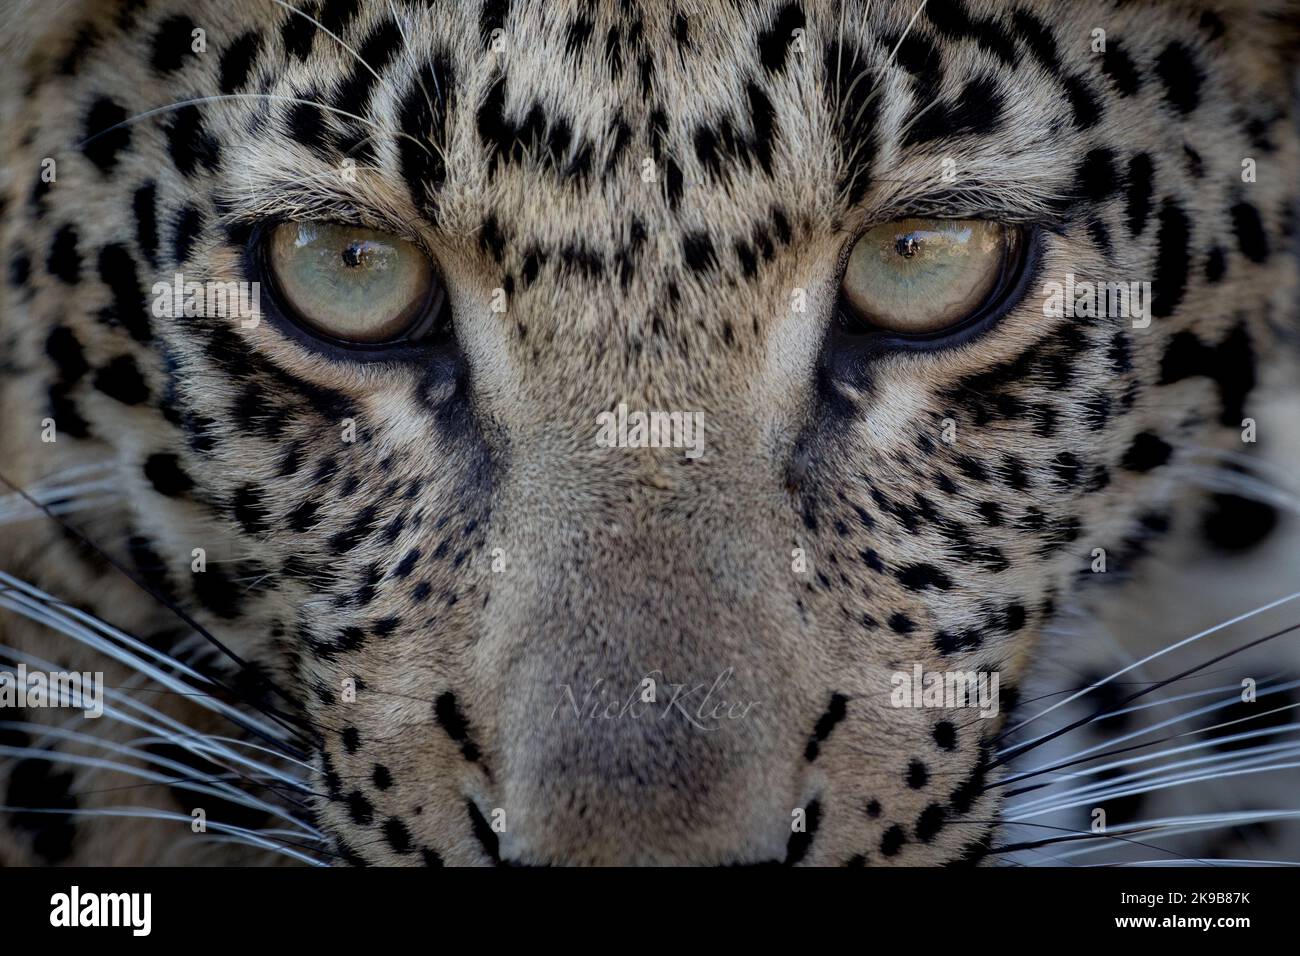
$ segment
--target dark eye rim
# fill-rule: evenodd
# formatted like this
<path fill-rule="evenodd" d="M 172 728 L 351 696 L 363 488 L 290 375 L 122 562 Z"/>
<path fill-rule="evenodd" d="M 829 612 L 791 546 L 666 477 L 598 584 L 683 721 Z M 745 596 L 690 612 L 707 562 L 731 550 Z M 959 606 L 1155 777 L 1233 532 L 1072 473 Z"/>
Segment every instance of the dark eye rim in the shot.
<path fill-rule="evenodd" d="M 313 327 L 286 300 L 275 277 L 275 272 L 267 258 L 268 239 L 273 229 L 283 224 L 308 221 L 277 218 L 260 221 L 250 232 L 242 257 L 244 273 L 262 284 L 262 317 L 287 337 L 301 345 L 341 361 L 392 361 L 396 359 L 420 359 L 445 348 L 453 342 L 451 297 L 438 262 L 421 249 L 429 260 L 435 284 L 425 309 L 402 334 L 394 338 L 372 343 L 355 342 L 330 336 Z M 323 219 L 310 221 L 347 228 L 364 228 L 355 222 Z"/>
<path fill-rule="evenodd" d="M 967 344 L 985 333 L 1022 301 L 1038 275 L 1043 251 L 1043 230 L 1038 226 L 1013 223 L 1002 223 L 1018 235 L 1015 254 L 1003 263 L 1003 270 L 992 292 L 981 307 L 954 325 L 925 333 L 907 334 L 874 326 L 854 327 L 863 324 L 842 293 L 838 294 L 835 315 L 831 324 L 831 338 L 835 348 L 852 352 L 859 358 L 897 352 L 931 352 Z M 863 230 L 847 247 L 839 269 L 837 289 L 842 285 L 844 272 L 853 249 L 867 230 Z"/>

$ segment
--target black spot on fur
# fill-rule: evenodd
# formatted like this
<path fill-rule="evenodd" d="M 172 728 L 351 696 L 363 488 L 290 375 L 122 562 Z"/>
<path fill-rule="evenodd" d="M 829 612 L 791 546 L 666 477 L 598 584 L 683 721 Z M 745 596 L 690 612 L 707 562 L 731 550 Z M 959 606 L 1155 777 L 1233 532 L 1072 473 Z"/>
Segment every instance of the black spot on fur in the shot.
<path fill-rule="evenodd" d="M 1017 36 L 1025 43 L 1033 57 L 1046 69 L 1054 75 L 1060 71 L 1060 62 L 1055 38 L 1049 27 L 1034 15 L 1025 10 L 1017 10 L 1012 18 Z"/>
<path fill-rule="evenodd" d="M 1122 463 L 1125 468 L 1131 471 L 1143 473 L 1165 464 L 1172 454 L 1172 447 L 1157 436 L 1149 432 L 1144 432 L 1137 435 L 1124 456 Z"/>
<path fill-rule="evenodd" d="M 23 288 L 28 283 L 31 273 L 31 258 L 20 250 L 10 259 L 9 281 L 12 286 L 17 289 Z"/>
<path fill-rule="evenodd" d="M 980 77 L 969 81 L 954 102 L 947 104 L 924 104 L 920 113 L 910 122 L 904 137 L 905 144 L 915 145 L 952 136 L 967 135 L 987 136 L 996 132 L 1000 126 L 1005 100 L 992 77 Z"/>
<path fill-rule="evenodd" d="M 231 501 L 231 514 L 247 534 L 256 535 L 265 533 L 268 526 L 268 517 L 265 505 L 263 492 L 254 485 L 246 484 L 236 490 Z"/>
<path fill-rule="evenodd" d="M 912 760 L 909 764 L 906 776 L 906 781 L 909 788 L 918 790 L 924 788 L 929 781 L 929 771 L 925 764 L 918 760 Z"/>
<path fill-rule="evenodd" d="M 940 590 L 949 590 L 952 586 L 951 579 L 943 572 L 932 565 L 926 564 L 916 564 L 899 569 L 897 576 L 901 583 L 910 590 L 923 590 L 929 588 L 934 588 Z"/>
<path fill-rule="evenodd" d="M 934 636 L 933 645 L 940 654 L 948 656 L 977 649 L 983 642 L 983 633 L 974 627 L 962 631 L 954 632 L 945 630 L 937 632 Z"/>
<path fill-rule="evenodd" d="M 324 0 L 322 9 L 317 17 L 326 30 L 340 36 L 346 28 L 355 18 L 359 12 L 359 0 Z"/>
<path fill-rule="evenodd" d="M 104 394 L 126 405 L 136 405 L 144 403 L 149 397 L 149 390 L 133 357 L 124 354 L 112 360 L 109 364 L 98 370 L 94 378 L 94 387 Z"/>
<path fill-rule="evenodd" d="M 386 18 L 370 31 L 358 50 L 358 60 L 334 97 L 333 106 L 346 112 L 361 116 L 368 115 L 371 96 L 374 88 L 380 81 L 377 74 L 381 74 L 400 48 L 402 41 L 401 29 L 393 19 Z"/>
<path fill-rule="evenodd" d="M 965 814 L 971 809 L 975 802 L 984 793 L 987 769 L 987 755 L 982 753 L 980 758 L 970 776 L 961 782 L 954 790 L 950 796 L 949 802 L 952 809 L 959 814 Z"/>
<path fill-rule="evenodd" d="M 295 103 L 289 108 L 286 119 L 289 135 L 294 141 L 306 146 L 319 155 L 326 155 L 328 128 L 325 121 L 325 111 L 314 103 Z M 314 95 L 305 95 L 302 99 L 315 100 Z"/>
<path fill-rule="evenodd" d="M 622 76 L 624 62 L 623 55 L 623 50 L 618 27 L 614 26 L 610 28 L 606 35 L 605 42 L 605 58 L 609 68 L 611 80 L 617 82 Z"/>
<path fill-rule="evenodd" d="M 221 56 L 219 67 L 219 79 L 220 89 L 223 94 L 236 93 L 247 81 L 261 46 L 261 35 L 255 32 L 249 31 L 242 34 L 227 46 Z"/>
<path fill-rule="evenodd" d="M 936 803 L 928 805 L 918 818 L 915 828 L 916 837 L 920 842 L 927 843 L 931 841 L 945 825 L 946 811 L 942 805 Z"/>
<path fill-rule="evenodd" d="M 302 533 L 315 526 L 320 503 L 313 499 L 307 499 L 297 506 L 286 516 L 290 529 L 297 533 Z"/>
<path fill-rule="evenodd" d="M 805 808 L 804 832 L 793 831 L 788 839 L 787 844 L 786 856 L 784 861 L 785 865 L 795 865 L 803 860 L 812 844 L 821 819 L 821 810 L 819 801 L 812 799 Z"/>
<path fill-rule="evenodd" d="M 1166 99 L 1180 114 L 1187 115 L 1197 108 L 1200 102 L 1200 93 L 1204 75 L 1188 48 L 1178 42 L 1171 42 L 1156 58 L 1155 71 L 1164 86 Z"/>
<path fill-rule="evenodd" d="M 446 58 L 440 54 L 433 57 L 419 83 L 414 81 L 403 97 L 399 114 L 398 128 L 416 138 L 398 137 L 396 142 L 402 176 L 415 203 L 431 218 L 435 218 L 433 204 L 434 197 L 444 184 L 446 175 L 441 149 L 446 140 L 448 112 L 453 94 L 455 75 Z"/>
<path fill-rule="evenodd" d="M 1158 318 L 1168 317 L 1175 311 L 1185 295 L 1190 265 L 1190 224 L 1181 207 L 1172 200 L 1166 200 L 1159 215 L 1159 225 L 1156 239 L 1157 250 L 1151 307 L 1152 315 Z"/>
<path fill-rule="evenodd" d="M 196 24 L 187 16 L 173 16 L 163 21 L 153 38 L 151 65 L 157 72 L 165 74 L 178 70 L 183 64 L 185 57 L 195 55 L 192 46 L 194 39 L 192 34 Z"/>
<path fill-rule="evenodd" d="M 155 593 L 169 600 L 175 600 L 175 593 L 168 575 L 166 562 L 158 552 L 154 541 L 148 537 L 140 534 L 131 534 L 128 539 L 128 553 L 145 584 Z"/>
<path fill-rule="evenodd" d="M 57 230 L 51 243 L 46 265 L 47 271 L 65 283 L 71 285 L 75 284 L 80 280 L 81 258 L 78 248 L 78 234 L 74 225 L 67 224 Z"/>
<path fill-rule="evenodd" d="M 134 260 L 123 245 L 114 242 L 102 248 L 98 261 L 99 278 L 112 292 L 112 302 L 102 312 L 101 319 L 110 325 L 121 324 L 137 342 L 149 342 L 152 338 L 149 319 L 149 309 L 142 291 L 138 271 Z"/>
<path fill-rule="evenodd" d="M 1102 72 L 1111 79 L 1121 96 L 1130 96 L 1139 90 L 1141 78 L 1136 66 L 1120 44 L 1112 38 L 1107 38 L 1107 48 L 1102 57 Z"/>
<path fill-rule="evenodd" d="M 834 728 L 847 714 L 847 697 L 836 692 L 831 697 L 827 710 L 819 719 L 815 727 L 814 732 L 805 749 L 805 759 L 811 763 L 818 755 L 821 743 L 827 739 Z"/>
<path fill-rule="evenodd" d="M 158 236 L 156 214 L 156 185 L 151 179 L 137 189 L 133 197 L 132 210 L 136 225 L 136 240 L 140 251 L 151 266 L 157 266 L 157 252 Z"/>
<path fill-rule="evenodd" d="M 474 762 L 478 760 L 480 753 L 476 744 L 471 740 L 469 724 L 460 710 L 454 693 L 446 691 L 437 698 L 434 707 L 434 713 L 437 720 L 453 741 L 460 744 L 462 753 L 468 761 Z"/>
<path fill-rule="evenodd" d="M 880 849 L 881 854 L 886 857 L 893 857 L 898 855 L 907 840 L 906 834 L 902 827 L 896 824 L 889 827 L 885 832 L 881 840 Z"/>
<path fill-rule="evenodd" d="M 169 153 L 178 171 L 187 176 L 194 176 L 201 166 L 215 172 L 219 161 L 219 145 L 207 130 L 198 107 L 191 104 L 174 111 L 172 120 L 166 128 Z"/>
<path fill-rule="evenodd" d="M 64 326 L 56 326 L 51 332 L 47 339 L 45 348 L 46 354 L 55 364 L 58 371 L 60 383 L 64 385 L 71 385 L 77 382 L 89 369 L 82 347 L 72 330 Z"/>
<path fill-rule="evenodd" d="M 1260 263 L 1266 262 L 1269 256 L 1269 244 L 1259 211 L 1256 207 L 1246 202 L 1239 202 L 1231 208 L 1234 232 L 1237 238 L 1239 247 L 1244 255 L 1253 262 Z"/>
<path fill-rule="evenodd" d="M 341 732 L 340 738 L 346 754 L 355 754 L 360 746 L 360 735 L 357 728 L 349 726 L 344 728 Z"/>
<path fill-rule="evenodd" d="M 1220 493 L 1211 496 L 1211 506 L 1204 515 L 1202 527 L 1204 537 L 1211 546 L 1224 552 L 1240 552 L 1255 546 L 1268 537 L 1277 525 L 1279 520 L 1278 512 L 1272 505 L 1233 494 Z"/>
<path fill-rule="evenodd" d="M 390 616 L 381 619 L 375 622 L 372 627 L 374 635 L 381 638 L 389 636 L 397 630 L 401 623 L 400 617 L 396 616 Z"/>
<path fill-rule="evenodd" d="M 1189 377 L 1205 376 L 1215 381 L 1219 388 L 1222 405 L 1221 424 L 1240 428 L 1246 399 L 1255 384 L 1254 356 L 1249 337 L 1244 326 L 1238 326 L 1218 345 L 1213 347 L 1202 344 L 1193 333 L 1186 331 L 1180 332 L 1172 338 L 1162 358 L 1160 385 L 1175 384 Z"/>
<path fill-rule="evenodd" d="M 1144 229 L 1151 209 L 1154 186 L 1154 169 L 1151 157 L 1144 153 L 1139 153 L 1132 157 L 1128 165 L 1127 220 L 1130 233 L 1135 237 L 1139 236 Z"/>
<path fill-rule="evenodd" d="M 354 790 L 349 795 L 347 800 L 349 815 L 352 821 L 359 826 L 368 826 L 372 824 L 374 811 L 373 805 L 360 790 Z"/>
<path fill-rule="evenodd" d="M 201 233 L 204 225 L 203 216 L 200 210 L 194 206 L 187 204 L 181 208 L 177 216 L 174 235 L 173 260 L 177 266 L 181 266 L 189 259 L 197 239 Z"/>
<path fill-rule="evenodd" d="M 193 481 L 181 467 L 177 455 L 169 453 L 154 453 L 145 460 L 143 471 L 150 484 L 161 494 L 168 497 L 177 497 L 184 494 L 193 488 Z"/>
<path fill-rule="evenodd" d="M 116 125 L 128 119 L 126 110 L 114 101 L 106 97 L 101 97 L 94 102 L 87 116 L 85 127 L 85 138 L 82 148 L 83 153 L 105 174 L 110 173 L 117 164 L 120 152 L 129 147 L 131 140 L 131 127 L 127 125 Z"/>
<path fill-rule="evenodd" d="M 394 817 L 385 822 L 383 829 L 386 841 L 392 850 L 399 855 L 404 855 L 411 852 L 412 839 L 409 829 L 399 818 Z"/>
<path fill-rule="evenodd" d="M 792 39 L 794 30 L 803 28 L 806 24 L 804 11 L 798 3 L 787 3 L 777 11 L 770 28 L 759 33 L 758 42 L 760 62 L 768 73 L 777 73 L 783 70 L 789 45 Z"/>
<path fill-rule="evenodd" d="M 571 21 L 566 32 L 565 45 L 565 55 L 575 61 L 581 57 L 590 39 L 593 29 L 593 23 L 588 17 L 580 15 Z M 685 18 L 678 14 L 679 18 L 684 21 Z"/>
<path fill-rule="evenodd" d="M 331 537 L 329 541 L 329 545 L 332 551 L 337 554 L 347 553 L 355 548 L 374 528 L 375 519 L 378 512 L 378 505 L 370 504 L 362 509 L 347 528 Z"/>
<path fill-rule="evenodd" d="M 196 599 L 207 609 L 223 619 L 230 620 L 238 617 L 240 613 L 242 597 L 239 589 L 222 568 L 208 561 L 203 572 L 191 572 L 192 586 Z"/>
<path fill-rule="evenodd" d="M 1108 149 L 1103 148 L 1092 150 L 1086 155 L 1076 175 L 1085 198 L 1092 202 L 1099 202 L 1109 197 L 1117 188 L 1117 176 L 1114 161 L 1114 153 Z"/>
<path fill-rule="evenodd" d="M 900 612 L 896 612 L 890 616 L 888 623 L 891 629 L 896 633 L 905 635 L 910 633 L 915 629 L 915 625 L 909 616 Z"/>
<path fill-rule="evenodd" d="M 1074 115 L 1074 125 L 1080 130 L 1090 129 L 1099 121 L 1103 112 L 1103 102 L 1083 78 L 1075 76 L 1063 77 L 1062 84 Z"/>
<path fill-rule="evenodd" d="M 54 419 L 59 432 L 75 438 L 86 438 L 90 436 L 89 425 L 80 414 L 76 405 L 72 399 L 70 386 L 55 383 L 48 390 L 48 403 L 50 417 Z"/>
<path fill-rule="evenodd" d="M 943 64 L 938 48 L 927 38 L 916 31 L 910 31 L 900 38 L 891 36 L 885 38 L 885 44 L 891 49 L 896 49 L 895 62 L 912 76 L 918 99 L 927 103 L 937 99 L 943 76 Z"/>
<path fill-rule="evenodd" d="M 299 4 L 300 12 L 290 11 L 281 29 L 281 39 L 287 53 L 301 61 L 305 61 L 311 52 L 313 42 L 320 29 L 312 22 L 319 10 L 318 4 L 307 5 Z"/>
<path fill-rule="evenodd" d="M 751 82 L 746 85 L 746 94 L 750 110 L 750 117 L 753 134 L 752 142 L 748 144 L 763 170 L 770 175 L 772 171 L 772 153 L 777 134 L 776 111 L 768 96 L 757 84 Z"/>
<path fill-rule="evenodd" d="M 835 131 L 845 163 L 839 185 L 847 192 L 849 203 L 858 203 L 871 184 L 871 169 L 877 150 L 875 130 L 879 114 L 879 104 L 877 72 L 856 46 L 833 42 L 826 47 L 823 58 L 827 107 L 835 119 Z"/>
<path fill-rule="evenodd" d="M 408 552 L 394 569 L 392 573 L 394 578 L 399 579 L 403 579 L 409 576 L 414 569 L 421 556 L 421 549 L 415 548 Z"/>
<path fill-rule="evenodd" d="M 1017 58 L 1013 40 L 1003 29 L 994 18 L 978 19 L 971 16 L 963 0 L 930 0 L 925 7 L 925 13 L 939 35 L 950 40 L 972 39 L 982 48 L 994 54 L 1007 66 L 1014 66 Z"/>
<path fill-rule="evenodd" d="M 711 239 L 706 232 L 693 232 L 683 236 L 682 243 L 683 257 L 686 264 L 692 271 L 699 273 L 711 271 L 718 265 Z"/>
<path fill-rule="evenodd" d="M 467 801 L 467 811 L 470 817 L 472 829 L 474 835 L 490 859 L 497 864 L 501 862 L 498 837 L 481 813 L 472 801 Z"/>

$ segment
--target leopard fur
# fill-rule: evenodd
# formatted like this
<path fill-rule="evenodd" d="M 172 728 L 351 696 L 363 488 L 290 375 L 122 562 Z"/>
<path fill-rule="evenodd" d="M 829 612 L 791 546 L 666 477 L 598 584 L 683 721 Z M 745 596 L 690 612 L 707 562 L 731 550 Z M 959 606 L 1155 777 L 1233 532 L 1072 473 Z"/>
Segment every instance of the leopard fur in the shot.
<path fill-rule="evenodd" d="M 2 109 L 5 282 L 0 290 L 0 473 L 22 489 L 75 466 L 109 460 L 121 500 L 66 524 L 37 517 L 0 541 L 0 566 L 163 648 L 192 632 L 166 605 L 182 609 L 246 665 L 209 648 L 202 663 L 254 705 L 290 715 L 314 772 L 307 812 L 330 862 L 394 864 L 936 864 L 980 861 L 996 836 L 999 718 L 890 706 L 891 673 L 923 667 L 999 672 L 1008 706 L 1061 605 L 1087 599 L 1094 548 L 1124 571 L 1186 517 L 1179 474 L 1201 447 L 1236 449 L 1256 383 L 1286 367 L 1297 336 L 1296 209 L 1300 156 L 1293 106 L 1294 3 L 993 0 L 616 3 L 599 0 L 273 3 L 269 0 L 71 0 L 62 4 L 6 3 L 6 74 L 19 76 Z M 458 352 L 448 360 L 362 359 L 313 351 L 272 323 L 157 318 L 148 307 L 156 281 L 253 279 L 245 249 L 260 222 L 320 218 L 390 230 L 427 248 L 451 291 Z M 909 215 L 998 219 L 1036 229 L 1040 254 L 1023 301 L 983 336 L 947 348 L 876 355 L 845 352 L 830 334 L 843 255 L 865 226 Z M 7 807 L 43 804 L 65 813 L 0 815 L 1 862 L 250 862 L 261 852 L 191 839 L 192 796 L 101 768 L 31 759 L 0 764 Z M 655 674 L 662 687 L 711 685 L 721 673 L 746 714 L 703 730 L 668 708 L 648 719 L 576 719 L 557 704 L 600 683 L 621 701 Z M 593 416 L 624 401 L 632 408 L 700 410 L 706 423 L 705 455 L 597 447 Z M 1065 275 L 1152 282 L 1152 323 L 1045 317 L 1038 285 Z M 23 618 L 0 614 L 2 644 L 84 670 L 87 657 Z M 208 733 L 233 732 L 176 697 L 155 704 Z M 147 820 L 85 815 L 86 809 L 145 806 L 182 817 Z M 137 732 L 104 719 L 92 733 L 121 744 Z M 113 662 L 98 663 L 111 687 L 139 679 Z"/>

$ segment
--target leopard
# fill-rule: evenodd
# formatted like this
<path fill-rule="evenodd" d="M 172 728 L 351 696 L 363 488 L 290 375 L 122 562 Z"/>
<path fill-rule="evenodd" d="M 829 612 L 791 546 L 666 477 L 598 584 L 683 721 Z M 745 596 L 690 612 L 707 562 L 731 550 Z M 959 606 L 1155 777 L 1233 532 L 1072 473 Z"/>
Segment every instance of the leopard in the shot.
<path fill-rule="evenodd" d="M 997 863 L 1011 848 L 999 818 L 1017 790 L 1016 759 L 1071 727 L 1035 735 L 1045 702 L 1026 690 L 1069 609 L 1100 606 L 1170 552 L 1206 512 L 1190 475 L 1285 439 L 1296 400 L 1264 401 L 1295 381 L 1300 150 L 1295 111 L 1298 5 L 1291 0 L 79 0 L 6 0 L 0 135 L 4 278 L 0 286 L 0 476 L 10 533 L 0 536 L 0 643 L 8 667 L 99 675 L 103 716 L 89 717 L 89 691 L 0 713 L 0 864 L 951 866 Z M 1222 534 L 1259 518 L 1243 497 L 1218 488 Z M 916 693 L 951 674 L 980 676 L 971 701 Z M 1150 639 L 1175 640 L 1151 592 L 1140 591 Z M 1090 702 L 1105 673 L 1045 703 Z"/>

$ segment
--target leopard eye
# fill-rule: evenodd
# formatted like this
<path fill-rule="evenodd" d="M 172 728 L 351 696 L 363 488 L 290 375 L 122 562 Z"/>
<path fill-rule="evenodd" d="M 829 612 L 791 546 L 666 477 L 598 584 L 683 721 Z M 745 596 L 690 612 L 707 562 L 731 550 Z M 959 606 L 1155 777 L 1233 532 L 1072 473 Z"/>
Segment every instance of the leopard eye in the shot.
<path fill-rule="evenodd" d="M 418 247 L 397 237 L 365 228 L 322 222 L 281 222 L 266 230 L 261 239 L 261 260 L 280 311 L 311 334 L 342 345 L 373 346 L 422 339 L 446 316 L 446 293 L 428 257 Z"/>
<path fill-rule="evenodd" d="M 841 285 L 842 319 L 850 333 L 878 330 L 905 337 L 930 338 L 947 333 L 998 308 L 1021 268 L 1025 246 L 1021 228 L 991 221 L 971 219 L 959 220 L 911 218 L 879 225 L 860 236 L 849 257 Z"/>

